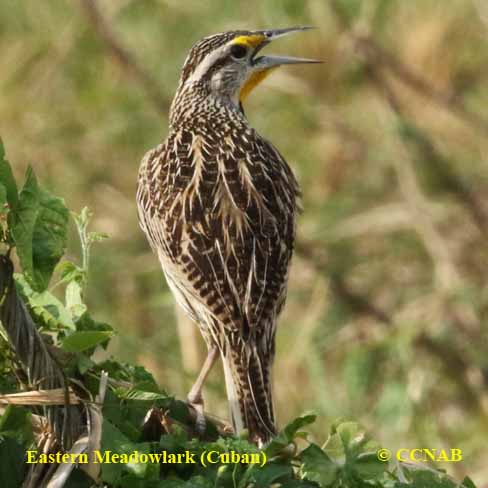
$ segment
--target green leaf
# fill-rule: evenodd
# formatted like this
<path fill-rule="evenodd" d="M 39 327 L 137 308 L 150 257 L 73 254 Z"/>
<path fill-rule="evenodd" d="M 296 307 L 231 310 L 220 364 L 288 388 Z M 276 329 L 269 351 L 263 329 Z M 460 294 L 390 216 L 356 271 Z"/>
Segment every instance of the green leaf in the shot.
<path fill-rule="evenodd" d="M 132 389 L 125 390 L 121 389 L 117 390 L 117 395 L 121 398 L 127 399 L 128 400 L 149 401 L 161 400 L 165 400 L 169 398 L 167 394 L 163 392 L 161 393 L 156 392 L 146 391 L 136 388 L 130 388 Z"/>
<path fill-rule="evenodd" d="M 152 383 L 157 390 L 157 384 L 151 373 L 141 366 L 136 366 L 118 361 L 110 360 L 106 360 L 96 366 L 99 371 L 107 371 L 111 379 L 126 381 L 134 384 L 138 384 L 142 382 Z M 79 320 L 83 320 L 87 314 L 86 314 Z M 101 325 L 107 325 L 106 323 Z"/>
<path fill-rule="evenodd" d="M 136 451 L 140 453 L 149 453 L 149 443 L 136 443 L 132 442 L 115 426 L 110 422 L 104 419 L 103 423 L 101 448 L 106 452 L 110 451 L 117 454 L 126 454 L 130 455 Z M 110 484 L 117 485 L 117 482 L 121 477 L 124 471 L 129 473 L 139 478 L 144 479 L 147 474 L 152 474 L 151 463 L 132 463 L 134 462 L 122 463 L 102 463 L 102 480 Z"/>
<path fill-rule="evenodd" d="M 0 214 L 5 214 L 8 210 L 6 207 L 7 202 L 8 204 L 7 197 L 7 192 L 5 187 L 1 182 L 0 185 Z"/>
<path fill-rule="evenodd" d="M 79 354 L 76 362 L 76 366 L 80 374 L 84 374 L 95 366 L 95 363 L 88 357 L 84 354 Z"/>
<path fill-rule="evenodd" d="M 82 299 L 82 289 L 80 285 L 77 281 L 71 281 L 66 288 L 66 306 L 72 317 L 74 321 L 78 319 L 88 310 Z"/>
<path fill-rule="evenodd" d="M 61 301 L 60 301 L 48 291 L 40 293 L 34 291 L 27 282 L 22 274 L 15 274 L 15 279 L 17 284 L 20 288 L 21 293 L 27 300 L 33 315 L 38 318 L 41 324 L 50 330 L 61 330 L 66 329 L 75 330 L 75 325 L 70 314 L 66 309 Z"/>
<path fill-rule="evenodd" d="M 28 409 L 20 406 L 7 405 L 4 412 L 0 417 L 0 437 L 10 437 L 20 442 L 31 442 L 33 439 L 31 420 L 31 414 Z"/>
<path fill-rule="evenodd" d="M 75 323 L 77 331 L 89 331 L 106 332 L 113 333 L 113 328 L 109 324 L 102 322 L 95 321 L 89 314 L 88 312 L 84 312 L 81 316 L 77 318 Z M 108 340 L 98 344 L 105 349 L 108 344 Z M 88 350 L 86 352 L 89 356 L 93 352 Z M 81 308 L 78 310 L 81 312 Z"/>
<path fill-rule="evenodd" d="M 249 479 L 254 482 L 253 486 L 256 488 L 266 488 L 286 477 L 287 478 L 293 478 L 293 470 L 290 464 L 274 463 L 268 463 L 263 467 L 252 465 L 248 468 L 249 474 Z"/>
<path fill-rule="evenodd" d="M 51 194 L 45 190 L 40 190 L 40 207 L 33 234 L 33 256 L 34 276 L 38 292 L 47 288 L 53 272 L 57 264 L 63 255 L 66 248 L 69 217 L 69 212 L 64 203 L 64 200 Z"/>
<path fill-rule="evenodd" d="M 13 217 L 9 223 L 21 265 L 27 280 L 36 291 L 42 291 L 46 289 L 56 265 L 64 253 L 66 247 L 67 229 L 69 213 L 64 204 L 63 200 L 38 187 L 37 181 L 31 167 L 29 167 L 26 174 L 26 180 L 19 197 L 18 205 Z"/>
<path fill-rule="evenodd" d="M 372 452 L 368 452 L 360 454 L 354 461 L 354 470 L 361 479 L 368 480 L 379 479 L 383 474 L 388 466 L 388 464 L 378 459 L 377 451 Z"/>
<path fill-rule="evenodd" d="M 72 281 L 76 281 L 81 284 L 85 278 L 85 274 L 83 270 L 72 262 L 70 261 L 63 261 L 57 265 L 56 270 L 60 273 L 61 282 L 68 283 Z"/>
<path fill-rule="evenodd" d="M 364 431 L 362 430 L 357 422 L 343 422 L 336 427 L 336 431 L 341 439 L 345 449 L 347 450 L 360 443 L 364 441 L 365 435 Z"/>
<path fill-rule="evenodd" d="M 343 443 L 338 433 L 332 433 L 324 444 L 323 449 L 331 458 L 339 462 L 344 462 L 345 458 L 345 452 Z"/>
<path fill-rule="evenodd" d="M 469 477 L 465 477 L 462 482 L 461 484 L 461 488 L 476 488 L 475 484 L 474 483 Z"/>
<path fill-rule="evenodd" d="M 366 432 L 357 422 L 343 421 L 339 421 L 332 426 L 330 435 L 323 447 L 324 452 L 337 465 L 341 467 L 341 472 L 343 477 L 351 482 L 358 479 L 365 480 L 379 480 L 383 475 L 389 464 L 383 462 L 378 459 L 377 452 L 379 445 L 375 442 L 370 440 Z"/>
<path fill-rule="evenodd" d="M 33 242 L 34 230 L 39 210 L 40 196 L 37 180 L 30 166 L 27 170 L 25 183 L 19 196 L 18 206 L 15 212 L 15 217 L 10 227 L 12 236 L 16 246 L 19 259 L 25 275 L 30 284 L 38 291 L 34 277 Z"/>
<path fill-rule="evenodd" d="M 292 443 L 296 437 L 303 437 L 299 431 L 302 428 L 315 422 L 316 418 L 316 414 L 308 414 L 299 417 L 288 424 L 271 442 L 266 448 L 266 455 L 271 458 L 279 454 L 283 454 L 283 450 Z"/>
<path fill-rule="evenodd" d="M 17 186 L 15 180 L 13 176 L 11 167 L 9 163 L 5 158 L 5 153 L 3 144 L 0 138 L 0 182 L 6 191 L 7 197 L 7 201 L 9 205 L 12 210 L 16 210 L 18 203 L 18 193 Z"/>
<path fill-rule="evenodd" d="M 320 486 L 330 486 L 337 478 L 340 467 L 332 461 L 326 453 L 320 449 L 320 447 L 314 444 L 312 444 L 300 454 L 300 459 L 302 463 L 301 471 L 306 479 L 319 483 Z"/>
<path fill-rule="evenodd" d="M 93 479 L 87 474 L 79 468 L 75 468 L 69 477 L 67 482 L 64 486 L 64 488 L 93 488 Z"/>
<path fill-rule="evenodd" d="M 6 437 L 6 438 L 0 440 L 0 478 L 4 487 L 18 487 L 22 486 L 25 477 L 27 465 L 24 461 L 25 450 L 18 442 L 11 438 Z"/>
<path fill-rule="evenodd" d="M 282 432 L 284 436 L 288 441 L 288 442 L 292 442 L 298 434 L 300 429 L 313 423 L 314 423 L 317 417 L 315 414 L 307 414 L 297 418 L 291 422 L 284 428 Z"/>
<path fill-rule="evenodd" d="M 120 482 L 117 486 L 121 488 L 166 488 L 173 485 L 172 484 L 168 485 L 168 482 L 165 480 L 154 480 L 142 479 L 134 475 L 124 475 Z M 177 486 L 187 486 L 184 481 L 182 481 L 183 484 Z M 94 487 L 90 484 L 90 488 Z"/>
<path fill-rule="evenodd" d="M 398 482 L 394 485 L 394 488 L 459 488 L 459 485 L 444 473 L 431 469 L 420 467 L 416 465 L 409 465 L 411 466 L 404 465 L 403 473 L 407 475 L 408 483 Z"/>
<path fill-rule="evenodd" d="M 317 483 L 308 481 L 306 480 L 291 479 L 283 482 L 284 483 L 280 483 L 279 488 L 318 488 L 319 485 Z"/>
<path fill-rule="evenodd" d="M 113 332 L 109 331 L 77 331 L 66 337 L 62 342 L 62 348 L 68 352 L 81 352 L 85 350 L 98 345 L 108 340 L 113 336 Z"/>
<path fill-rule="evenodd" d="M 342 442 L 347 457 L 356 459 L 361 454 L 376 452 L 379 447 L 375 442 L 371 441 L 364 428 L 358 422 L 343 422 L 336 427 L 336 431 Z"/>
<path fill-rule="evenodd" d="M 162 487 L 167 488 L 215 488 L 216 485 L 208 479 L 201 476 L 195 476 L 187 481 L 179 480 L 172 480 L 164 481 L 164 484 L 162 484 Z"/>

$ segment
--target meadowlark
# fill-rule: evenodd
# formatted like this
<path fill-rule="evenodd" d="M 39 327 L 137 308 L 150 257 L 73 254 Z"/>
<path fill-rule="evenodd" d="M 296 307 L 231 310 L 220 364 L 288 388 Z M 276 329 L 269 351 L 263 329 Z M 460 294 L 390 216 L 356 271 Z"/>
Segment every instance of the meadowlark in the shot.
<path fill-rule="evenodd" d="M 198 326 L 208 347 L 208 355 L 197 379 L 188 396 L 188 401 L 203 415 L 202 385 L 218 356 L 222 358 L 232 423 L 236 432 L 248 429 L 250 439 L 261 446 L 276 433 L 271 387 L 271 368 L 275 352 L 275 336 L 277 320 L 285 301 L 289 268 L 295 237 L 295 219 L 298 209 L 299 187 L 290 168 L 278 150 L 251 127 L 243 109 L 243 100 L 271 71 L 282 65 L 312 63 L 316 60 L 275 56 L 257 56 L 261 49 L 275 39 L 309 27 L 295 27 L 287 29 L 225 32 L 206 37 L 195 44 L 184 62 L 178 88 L 170 109 L 169 134 L 166 141 L 145 155 L 140 167 L 137 197 L 140 224 L 160 262 L 168 284 L 176 300 Z"/>

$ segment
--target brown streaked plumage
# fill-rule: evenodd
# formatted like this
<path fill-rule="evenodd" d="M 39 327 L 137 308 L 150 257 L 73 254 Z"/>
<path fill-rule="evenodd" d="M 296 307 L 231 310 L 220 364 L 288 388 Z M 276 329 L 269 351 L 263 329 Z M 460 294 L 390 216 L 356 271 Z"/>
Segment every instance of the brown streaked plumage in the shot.
<path fill-rule="evenodd" d="M 209 349 L 209 356 L 189 398 L 192 403 L 202 405 L 201 387 L 216 357 L 222 357 L 232 421 L 237 431 L 247 428 L 253 441 L 263 445 L 276 431 L 271 390 L 271 375 L 277 318 L 285 301 L 289 264 L 292 256 L 299 189 L 291 170 L 279 152 L 250 126 L 242 108 L 242 98 L 272 69 L 280 65 L 313 62 L 305 59 L 256 56 L 260 49 L 276 37 L 307 28 L 295 28 L 271 31 L 235 31 L 218 34 L 202 39 L 192 49 L 184 64 L 178 89 L 171 107 L 169 134 L 165 142 L 145 155 L 140 168 L 137 198 L 141 226 L 160 261 L 168 283 L 177 301 L 198 325 Z"/>

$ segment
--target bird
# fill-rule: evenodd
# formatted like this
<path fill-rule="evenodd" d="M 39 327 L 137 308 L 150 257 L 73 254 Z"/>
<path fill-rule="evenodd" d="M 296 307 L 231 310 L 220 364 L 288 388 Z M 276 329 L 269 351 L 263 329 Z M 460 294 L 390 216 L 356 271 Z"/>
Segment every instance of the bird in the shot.
<path fill-rule="evenodd" d="M 244 111 L 243 102 L 253 89 L 279 66 L 321 62 L 313 59 L 259 55 L 262 49 L 276 39 L 312 28 L 308 26 L 266 30 L 236 30 L 213 34 L 198 41 L 190 50 L 183 65 L 179 82 L 169 113 L 169 128 L 166 140 L 145 154 L 140 165 L 136 198 L 140 225 L 159 260 L 168 285 L 176 301 L 197 325 L 207 346 L 208 353 L 200 372 L 188 395 L 188 401 L 200 415 L 200 427 L 204 426 L 202 387 L 212 367 L 220 356 L 222 362 L 232 425 L 237 434 L 247 429 L 249 439 L 259 446 L 265 445 L 277 432 L 273 402 L 271 370 L 274 358 L 277 320 L 285 302 L 288 278 L 296 231 L 296 217 L 300 209 L 300 189 L 292 170 L 278 150 L 252 127 Z"/>

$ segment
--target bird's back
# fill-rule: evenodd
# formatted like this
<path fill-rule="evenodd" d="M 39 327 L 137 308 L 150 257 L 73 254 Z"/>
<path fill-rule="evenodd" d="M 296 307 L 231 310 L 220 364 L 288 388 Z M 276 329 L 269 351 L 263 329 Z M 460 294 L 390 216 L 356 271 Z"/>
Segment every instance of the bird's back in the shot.
<path fill-rule="evenodd" d="M 242 335 L 257 330 L 278 313 L 282 303 L 288 268 L 294 241 L 296 205 L 298 186 L 290 168 L 275 148 L 256 133 L 243 119 L 222 124 L 206 122 L 205 129 L 183 126 L 172 130 L 166 142 L 146 155 L 140 170 L 138 200 L 141 224 L 152 245 L 156 249 L 165 270 L 178 273 L 178 278 L 192 296 L 196 300 L 231 330 Z"/>
<path fill-rule="evenodd" d="M 160 260 L 168 282 L 178 302 L 197 323 L 208 345 L 217 344 L 223 356 L 234 366 L 226 372 L 227 389 L 236 388 L 233 412 L 247 412 L 248 418 L 240 421 L 252 431 L 252 421 L 264 424 L 253 428 L 274 433 L 274 415 L 271 401 L 270 369 L 274 354 L 274 340 L 276 320 L 285 301 L 288 270 L 293 247 L 297 206 L 298 185 L 289 167 L 277 150 L 248 125 L 243 115 L 231 114 L 235 119 L 221 116 L 214 120 L 205 120 L 205 124 L 190 123 L 172 129 L 165 143 L 146 154 L 139 171 L 138 204 L 141 225 Z M 239 375 L 248 376 L 241 381 Z"/>

